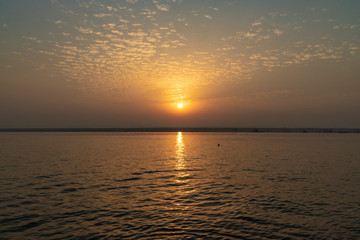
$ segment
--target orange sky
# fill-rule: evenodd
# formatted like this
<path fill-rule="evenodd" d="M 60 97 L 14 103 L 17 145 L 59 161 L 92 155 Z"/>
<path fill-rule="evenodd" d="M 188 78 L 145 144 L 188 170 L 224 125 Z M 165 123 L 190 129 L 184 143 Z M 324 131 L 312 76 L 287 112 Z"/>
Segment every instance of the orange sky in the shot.
<path fill-rule="evenodd" d="M 251 1 L 226 0 L 218 1 L 153 0 L 93 1 L 53 1 L 43 2 L 15 0 L 0 2 L 0 107 L 1 111 L 0 128 L 15 127 L 360 127 L 360 73 L 359 42 L 360 38 L 359 1 L 288 1 L 284 0 L 268 1 L 263 0 Z"/>

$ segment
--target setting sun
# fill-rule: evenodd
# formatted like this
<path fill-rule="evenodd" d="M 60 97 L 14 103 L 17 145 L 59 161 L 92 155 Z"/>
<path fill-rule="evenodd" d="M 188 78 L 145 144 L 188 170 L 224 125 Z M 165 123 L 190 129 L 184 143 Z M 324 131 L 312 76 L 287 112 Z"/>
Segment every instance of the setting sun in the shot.
<path fill-rule="evenodd" d="M 183 108 L 183 103 L 178 103 L 177 106 L 179 108 Z"/>

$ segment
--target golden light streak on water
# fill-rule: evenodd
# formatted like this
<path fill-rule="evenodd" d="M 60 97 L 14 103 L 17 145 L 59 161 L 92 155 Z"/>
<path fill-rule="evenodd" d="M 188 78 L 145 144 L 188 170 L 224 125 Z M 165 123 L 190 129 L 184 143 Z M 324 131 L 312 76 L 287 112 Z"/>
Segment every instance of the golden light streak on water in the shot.
<path fill-rule="evenodd" d="M 175 181 L 178 185 L 177 188 L 177 194 L 181 196 L 185 196 L 195 191 L 195 190 L 191 185 L 191 177 L 188 171 L 186 170 L 188 166 L 187 166 L 186 162 L 185 153 L 185 146 L 183 137 L 182 132 L 178 132 L 176 142 L 176 163 L 175 167 L 177 172 L 176 177 L 177 177 Z M 175 203 L 176 206 L 186 209 L 187 207 L 179 203 Z"/>
<path fill-rule="evenodd" d="M 182 132 L 178 132 L 177 136 L 176 147 L 176 161 L 177 159 L 176 166 L 176 170 L 183 170 L 185 167 L 184 150 L 184 143 L 183 139 Z"/>

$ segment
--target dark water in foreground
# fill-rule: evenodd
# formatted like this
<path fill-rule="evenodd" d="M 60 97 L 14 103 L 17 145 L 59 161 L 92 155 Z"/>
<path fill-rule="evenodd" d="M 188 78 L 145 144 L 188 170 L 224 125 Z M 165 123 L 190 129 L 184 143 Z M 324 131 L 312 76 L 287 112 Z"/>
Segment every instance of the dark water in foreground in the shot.
<path fill-rule="evenodd" d="M 360 239 L 360 134 L 278 134 L 260 133 L 256 134 L 232 133 L 111 133 L 105 134 L 47 133 L 0 133 L 0 239 Z"/>

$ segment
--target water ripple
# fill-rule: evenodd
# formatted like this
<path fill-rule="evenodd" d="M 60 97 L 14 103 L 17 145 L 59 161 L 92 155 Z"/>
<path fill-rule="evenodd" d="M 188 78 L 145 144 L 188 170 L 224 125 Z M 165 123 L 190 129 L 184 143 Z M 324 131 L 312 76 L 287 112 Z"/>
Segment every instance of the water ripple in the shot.
<path fill-rule="evenodd" d="M 174 135 L 159 135 L 141 135 L 145 140 L 141 143 L 148 152 L 138 151 L 139 139 L 131 143 L 135 146 L 119 150 L 119 146 L 130 143 L 128 134 L 126 140 L 118 136 L 86 136 L 74 147 L 70 140 L 77 142 L 79 136 L 64 137 L 70 141 L 59 141 L 70 145 L 60 147 L 54 152 L 58 145 L 49 145 L 38 155 L 25 154 L 16 161 L 23 159 L 23 168 L 8 168 L 1 173 L 0 218 L 0 239 L 250 239 L 360 239 L 359 203 L 359 171 L 355 171 L 358 162 L 352 162 L 356 154 L 337 165 L 345 155 L 337 148 L 324 145 L 321 153 L 299 152 L 295 146 L 314 145 L 308 139 L 283 148 L 281 144 L 275 144 L 279 136 L 265 143 L 262 137 L 231 135 L 186 135 L 188 143 L 178 144 Z M 159 149 L 152 147 L 158 138 L 162 141 Z M 41 169 L 31 166 L 44 159 Z M 223 138 L 221 148 L 210 147 L 217 146 L 218 137 Z M 342 147 L 347 148 L 357 140 L 353 139 Z M 29 149 L 37 147 L 28 140 Z"/>

